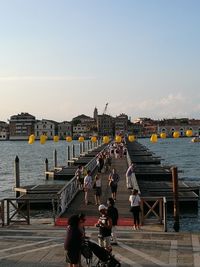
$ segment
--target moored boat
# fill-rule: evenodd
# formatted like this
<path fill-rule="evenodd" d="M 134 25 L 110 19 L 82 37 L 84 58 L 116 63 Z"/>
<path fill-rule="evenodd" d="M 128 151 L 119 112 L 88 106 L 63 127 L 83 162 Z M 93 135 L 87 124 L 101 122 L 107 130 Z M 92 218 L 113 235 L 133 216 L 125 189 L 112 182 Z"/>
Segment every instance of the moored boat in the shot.
<path fill-rule="evenodd" d="M 197 137 L 193 137 L 191 141 L 194 142 L 200 142 L 200 137 L 199 136 Z"/>

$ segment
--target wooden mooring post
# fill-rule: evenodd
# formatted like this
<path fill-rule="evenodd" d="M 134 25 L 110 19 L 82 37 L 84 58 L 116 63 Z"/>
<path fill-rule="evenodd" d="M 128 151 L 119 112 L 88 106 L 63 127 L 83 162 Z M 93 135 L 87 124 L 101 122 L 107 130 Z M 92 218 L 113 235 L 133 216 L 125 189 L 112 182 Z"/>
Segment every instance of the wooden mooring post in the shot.
<path fill-rule="evenodd" d="M 17 156 L 16 155 L 14 167 L 15 173 L 15 187 L 18 188 L 20 187 L 20 172 L 19 161 L 19 157 Z M 17 199 L 20 195 L 20 192 L 18 191 L 16 191 L 16 197 Z"/>
<path fill-rule="evenodd" d="M 46 179 L 47 181 L 49 178 L 49 174 L 47 172 L 49 171 L 48 164 L 48 160 L 46 157 L 45 162 L 45 167 L 46 177 L 45 175 Z"/>
<path fill-rule="evenodd" d="M 57 152 L 55 148 L 53 155 L 54 161 L 54 168 L 58 167 L 57 166 Z"/>
<path fill-rule="evenodd" d="M 177 167 L 172 167 L 172 175 L 173 191 L 174 207 L 174 225 L 173 227 L 176 232 L 179 232 L 180 227 L 179 220 L 179 205 L 178 188 L 178 174 Z"/>

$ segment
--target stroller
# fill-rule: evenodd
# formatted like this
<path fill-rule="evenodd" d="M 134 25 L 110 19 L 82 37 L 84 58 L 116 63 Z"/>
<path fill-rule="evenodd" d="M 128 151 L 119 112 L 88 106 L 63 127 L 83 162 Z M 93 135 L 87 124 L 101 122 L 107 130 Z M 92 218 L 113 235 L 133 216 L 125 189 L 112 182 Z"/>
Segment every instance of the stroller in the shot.
<path fill-rule="evenodd" d="M 94 267 L 121 267 L 121 265 L 119 261 L 109 252 L 102 247 L 101 247 L 94 242 L 87 240 L 85 240 L 82 246 L 81 250 L 81 254 L 85 257 L 87 265 L 90 266 L 91 266 L 93 254 L 99 259 Z"/>

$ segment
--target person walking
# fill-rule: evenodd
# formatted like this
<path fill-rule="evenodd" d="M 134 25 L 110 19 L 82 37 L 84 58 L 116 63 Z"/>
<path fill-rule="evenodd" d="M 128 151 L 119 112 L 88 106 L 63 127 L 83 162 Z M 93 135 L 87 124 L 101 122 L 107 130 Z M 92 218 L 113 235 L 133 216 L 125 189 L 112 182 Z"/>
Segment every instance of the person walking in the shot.
<path fill-rule="evenodd" d="M 112 221 L 112 230 L 111 234 L 112 240 L 113 241 L 112 245 L 117 245 L 117 241 L 116 228 L 118 221 L 119 216 L 118 211 L 119 210 L 115 207 L 115 203 L 113 199 L 114 198 L 108 198 L 107 203 L 108 207 L 107 212 L 108 217 L 110 217 Z"/>
<path fill-rule="evenodd" d="M 83 188 L 84 179 L 83 176 L 83 166 L 79 165 L 75 173 L 75 178 L 76 176 L 78 186 L 81 191 Z"/>
<path fill-rule="evenodd" d="M 129 201 L 131 205 L 130 210 L 131 211 L 133 215 L 133 219 L 134 223 L 133 226 L 133 230 L 139 230 L 140 228 L 140 220 L 139 216 L 140 210 L 140 206 L 141 200 L 137 189 L 135 189 L 131 192 L 133 193 L 129 196 Z"/>
<path fill-rule="evenodd" d="M 113 168 L 111 173 L 108 178 L 110 189 L 111 187 L 111 194 L 114 201 L 116 201 L 116 197 L 117 191 L 118 183 L 120 179 L 119 175 L 117 173 L 115 168 Z"/>
<path fill-rule="evenodd" d="M 84 197 L 85 201 L 85 205 L 88 205 L 88 196 L 90 189 L 91 191 L 92 186 L 92 182 L 91 171 L 89 170 L 88 169 L 87 174 L 84 179 L 84 182 L 83 186 L 85 195 Z"/>
<path fill-rule="evenodd" d="M 95 225 L 96 227 L 100 227 L 99 228 L 98 240 L 99 246 L 104 247 L 107 251 L 111 252 L 112 249 L 110 241 L 111 239 L 112 219 L 107 215 L 107 208 L 105 205 L 101 204 L 98 209 L 100 213 L 100 216 L 97 223 Z"/>
<path fill-rule="evenodd" d="M 66 252 L 66 258 L 67 266 L 70 267 L 78 267 L 80 266 L 81 248 L 82 241 L 83 237 L 83 234 L 80 228 L 79 222 L 80 224 L 80 219 L 78 215 L 73 215 L 69 218 L 68 223 L 67 229 L 66 231 L 66 235 L 64 243 L 64 248 Z"/>
<path fill-rule="evenodd" d="M 102 182 L 101 178 L 99 174 L 98 173 L 95 177 L 93 187 L 94 191 L 95 205 L 99 205 L 101 204 L 101 200 L 100 200 L 102 193 Z"/>
<path fill-rule="evenodd" d="M 136 167 L 133 162 L 132 162 L 130 166 L 128 168 L 126 172 L 126 181 L 127 189 L 133 189 L 132 178 L 133 180 L 133 175 L 135 175 L 135 169 Z"/>

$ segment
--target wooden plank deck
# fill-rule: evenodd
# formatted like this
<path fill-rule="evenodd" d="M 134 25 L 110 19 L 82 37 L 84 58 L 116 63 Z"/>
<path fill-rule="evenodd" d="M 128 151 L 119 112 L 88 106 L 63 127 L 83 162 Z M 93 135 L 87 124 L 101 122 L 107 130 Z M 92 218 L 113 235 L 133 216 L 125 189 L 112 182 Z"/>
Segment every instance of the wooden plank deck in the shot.
<path fill-rule="evenodd" d="M 118 207 L 119 214 L 121 218 L 132 218 L 132 214 L 129 211 L 129 202 L 128 200 L 130 192 L 126 187 L 125 172 L 127 168 L 127 162 L 126 158 L 118 159 L 114 159 L 113 157 L 112 162 L 112 168 L 115 167 L 120 177 L 120 180 L 118 186 L 118 190 L 116 204 L 117 209 Z M 92 189 L 89 195 L 89 200 L 90 204 L 86 206 L 84 203 L 84 192 L 81 191 L 76 197 L 62 217 L 68 217 L 73 214 L 76 213 L 84 213 L 88 216 L 90 216 L 98 218 L 99 214 L 98 210 L 98 206 L 95 206 L 94 197 L 94 193 Z M 108 185 L 108 178 L 109 172 L 105 173 L 100 173 L 102 180 L 102 195 L 101 202 L 105 204 L 108 198 L 111 197 L 110 187 Z"/>

